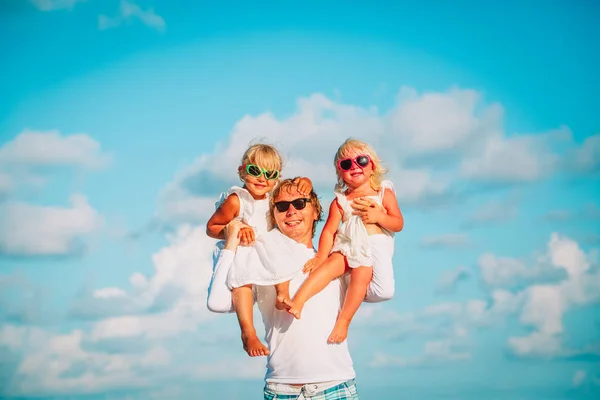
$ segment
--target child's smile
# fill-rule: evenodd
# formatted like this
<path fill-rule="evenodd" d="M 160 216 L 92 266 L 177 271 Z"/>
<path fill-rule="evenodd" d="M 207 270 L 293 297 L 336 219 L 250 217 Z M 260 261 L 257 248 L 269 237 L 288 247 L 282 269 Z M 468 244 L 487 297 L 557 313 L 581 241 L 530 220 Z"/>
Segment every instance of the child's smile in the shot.
<path fill-rule="evenodd" d="M 351 187 L 355 188 L 362 185 L 366 182 L 368 182 L 370 177 L 372 173 L 372 167 L 370 164 L 363 169 L 355 165 L 350 170 L 346 171 L 342 171 L 342 178 L 350 188 Z"/>
<path fill-rule="evenodd" d="M 267 180 L 262 176 L 257 178 L 246 174 L 245 180 L 245 187 L 255 200 L 259 200 L 264 199 L 267 193 L 271 191 L 274 187 L 277 181 L 278 180 Z"/>

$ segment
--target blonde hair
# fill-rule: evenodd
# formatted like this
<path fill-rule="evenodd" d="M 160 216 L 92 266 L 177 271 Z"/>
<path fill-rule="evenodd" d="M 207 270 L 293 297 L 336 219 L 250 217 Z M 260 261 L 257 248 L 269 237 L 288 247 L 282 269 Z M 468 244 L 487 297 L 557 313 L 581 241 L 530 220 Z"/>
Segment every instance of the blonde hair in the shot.
<path fill-rule="evenodd" d="M 271 145 L 260 143 L 250 145 L 250 146 L 243 155 L 241 161 L 241 165 L 253 164 L 268 170 L 276 170 L 281 172 L 282 164 L 281 156 L 275 147 Z M 244 180 L 246 173 L 245 169 L 243 167 L 239 172 L 240 179 Z"/>
<path fill-rule="evenodd" d="M 356 139 L 348 138 L 338 149 L 334 158 L 334 163 L 337 179 L 336 189 L 344 190 L 348 187 L 341 177 L 340 171 L 338 167 L 339 160 L 350 158 L 357 155 L 364 154 L 369 156 L 373 165 L 373 172 L 370 178 L 370 185 L 373 190 L 379 190 L 383 179 L 388 170 L 383 166 L 379 157 L 373 148 L 368 144 L 362 141 Z"/>
<path fill-rule="evenodd" d="M 269 202 L 269 218 L 270 226 L 276 227 L 276 224 L 274 216 L 275 200 L 280 194 L 284 190 L 290 192 L 293 187 L 297 188 L 297 184 L 293 181 L 299 177 L 289 179 L 285 179 L 279 182 L 272 192 Z M 322 220 L 322 207 L 320 203 L 319 199 L 315 191 L 312 189 L 308 197 L 310 198 L 310 203 L 316 212 L 317 214 L 317 219 L 313 222 L 312 231 L 312 236 L 314 237 L 316 229 L 317 223 Z"/>

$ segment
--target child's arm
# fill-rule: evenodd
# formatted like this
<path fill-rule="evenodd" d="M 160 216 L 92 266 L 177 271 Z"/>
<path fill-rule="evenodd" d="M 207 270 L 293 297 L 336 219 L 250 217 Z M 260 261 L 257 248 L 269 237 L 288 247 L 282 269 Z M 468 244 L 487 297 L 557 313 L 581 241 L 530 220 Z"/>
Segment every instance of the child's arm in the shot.
<path fill-rule="evenodd" d="M 226 225 L 238 216 L 240 207 L 240 202 L 238 196 L 234 194 L 232 194 L 224 201 L 211 217 L 207 223 L 206 233 L 210 237 L 217 239 L 225 239 L 225 234 L 224 229 Z"/>
<path fill-rule="evenodd" d="M 342 216 L 342 212 L 338 204 L 337 199 L 334 199 L 330 206 L 328 217 L 321 234 L 317 253 L 315 257 L 307 262 L 302 272 L 309 272 L 323 263 L 329 255 L 333 246 L 335 234 L 339 226 Z"/>
<path fill-rule="evenodd" d="M 393 232 L 400 232 L 403 228 L 404 224 L 404 220 L 402 214 L 398 205 L 396 197 L 393 191 L 385 188 L 382 204 L 387 213 L 382 215 L 377 223 L 383 228 Z"/>
<path fill-rule="evenodd" d="M 296 177 L 292 183 L 296 184 L 299 192 L 307 197 L 311 192 L 313 188 L 313 187 L 312 183 L 310 179 L 306 177 Z"/>
<path fill-rule="evenodd" d="M 373 200 L 365 198 L 356 198 L 351 206 L 354 209 L 353 214 L 361 217 L 362 221 L 366 224 L 377 224 L 383 228 L 394 232 L 398 232 L 402 230 L 404 223 L 403 218 L 397 203 L 395 194 L 390 189 L 385 189 L 384 195 L 382 201 L 382 206 L 378 206 Z"/>

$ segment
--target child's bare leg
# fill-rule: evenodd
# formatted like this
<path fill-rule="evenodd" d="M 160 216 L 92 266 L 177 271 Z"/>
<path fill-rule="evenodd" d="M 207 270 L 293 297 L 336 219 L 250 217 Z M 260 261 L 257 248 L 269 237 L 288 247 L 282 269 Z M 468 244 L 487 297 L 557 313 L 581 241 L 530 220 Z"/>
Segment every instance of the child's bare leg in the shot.
<path fill-rule="evenodd" d="M 289 291 L 289 280 L 275 285 L 276 292 L 277 294 L 275 307 L 279 310 L 289 309 L 292 305 L 291 303 Z"/>
<path fill-rule="evenodd" d="M 311 272 L 309 276 L 304 282 L 293 297 L 291 307 L 287 310 L 290 314 L 294 315 L 296 319 L 300 318 L 303 307 L 306 301 L 322 290 L 334 279 L 342 275 L 345 271 L 346 266 L 344 256 L 339 253 L 333 253 L 328 258 L 321 266 Z"/>
<path fill-rule="evenodd" d="M 339 314 L 335 325 L 328 339 L 328 343 L 342 343 L 347 337 L 348 329 L 352 319 L 359 307 L 365 297 L 367 289 L 372 277 L 373 271 L 372 267 L 358 267 L 352 269 L 350 275 L 350 281 L 343 306 Z"/>
<path fill-rule="evenodd" d="M 254 303 L 251 285 L 248 285 L 232 289 L 232 297 L 233 303 L 238 319 L 241 331 L 241 336 L 244 349 L 250 357 L 269 355 L 269 351 L 259 339 L 253 324 L 253 307 Z"/>

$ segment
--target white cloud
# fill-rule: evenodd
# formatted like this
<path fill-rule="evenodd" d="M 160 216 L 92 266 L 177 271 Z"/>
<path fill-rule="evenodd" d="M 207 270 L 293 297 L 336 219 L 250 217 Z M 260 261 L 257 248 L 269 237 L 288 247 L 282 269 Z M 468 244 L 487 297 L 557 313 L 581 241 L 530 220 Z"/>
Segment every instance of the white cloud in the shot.
<path fill-rule="evenodd" d="M 572 382 L 573 386 L 577 387 L 581 386 L 584 382 L 587 376 L 587 372 L 584 370 L 576 370 L 574 374 L 572 380 Z"/>
<path fill-rule="evenodd" d="M 469 243 L 468 236 L 465 234 L 454 233 L 452 234 L 447 234 L 424 237 L 421 241 L 421 246 L 429 248 L 448 247 L 466 247 Z"/>
<path fill-rule="evenodd" d="M 397 340 L 412 336 L 423 338 L 432 337 L 429 350 L 416 357 L 399 357 L 392 354 L 376 355 L 373 365 L 405 366 L 426 364 L 432 362 L 466 359 L 470 353 L 470 345 L 464 341 L 455 341 L 468 336 L 470 328 L 489 327 L 505 323 L 509 316 L 516 315 L 521 324 L 533 328 L 531 334 L 519 337 L 515 336 L 509 337 L 507 341 L 508 348 L 517 356 L 549 359 L 558 357 L 567 358 L 600 354 L 598 342 L 574 348 L 565 347 L 563 341 L 567 334 L 563 321 L 565 314 L 575 308 L 600 302 L 600 273 L 591 266 L 598 262 L 594 251 L 587 254 L 570 238 L 557 234 L 551 234 L 546 253 L 535 260 L 537 267 L 530 269 L 521 260 L 486 254 L 480 258 L 482 279 L 492 288 L 508 283 L 515 284 L 521 283 L 520 290 L 515 292 L 497 287 L 491 291 L 489 300 L 473 299 L 460 302 L 447 302 L 430 305 L 418 311 L 399 316 L 381 309 L 361 317 L 360 323 L 371 326 L 383 324 L 389 332 L 390 337 Z M 562 280 L 555 279 L 553 283 L 544 283 L 552 270 L 562 272 Z M 464 271 L 458 269 L 446 278 L 448 282 L 453 282 L 455 277 Z M 461 344 L 450 352 L 451 344 Z"/>
<path fill-rule="evenodd" d="M 540 268 L 534 268 L 528 267 L 524 261 L 518 259 L 506 257 L 498 257 L 491 253 L 486 253 L 478 258 L 478 266 L 480 270 L 482 279 L 487 285 L 494 286 L 501 286 L 512 285 L 525 279 L 530 279 L 539 276 L 542 272 Z"/>
<path fill-rule="evenodd" d="M 156 13 L 152 7 L 144 10 L 137 4 L 133 1 L 121 0 L 118 16 L 113 17 L 109 17 L 105 15 L 100 15 L 98 19 L 98 27 L 100 30 L 104 30 L 118 27 L 127 22 L 138 20 L 148 27 L 161 31 L 165 31 L 166 25 L 164 18 Z"/>
<path fill-rule="evenodd" d="M 417 203 L 420 199 L 434 198 L 438 199 L 443 197 L 444 193 L 448 191 L 451 185 L 450 179 L 438 177 L 434 178 L 428 170 L 424 169 L 403 169 L 391 175 L 393 182 L 399 182 L 401 186 L 397 190 L 397 198 L 400 203 Z"/>
<path fill-rule="evenodd" d="M 3 144 L 0 148 L 0 197 L 7 196 L 17 192 L 20 187 L 29 187 L 40 188 L 45 185 L 48 177 L 55 169 L 65 167 L 73 169 L 97 169 L 106 166 L 110 161 L 111 157 L 102 150 L 100 144 L 88 135 L 84 134 L 62 135 L 58 130 L 44 131 L 38 131 L 24 130 L 11 140 Z"/>
<path fill-rule="evenodd" d="M 101 152 L 100 144 L 89 136 L 85 134 L 76 134 L 64 136 L 57 130 L 47 131 L 36 131 L 24 130 L 11 141 L 7 142 L 0 150 L 0 166 L 11 167 L 44 167 L 65 166 L 95 168 L 105 166 L 109 159 L 107 155 Z"/>
<path fill-rule="evenodd" d="M 397 146 L 406 148 L 419 153 L 425 153 L 454 150 L 468 145 L 468 139 L 482 140 L 482 136 L 487 136 L 493 133 L 498 129 L 503 110 L 497 103 L 478 111 L 481 107 L 480 102 L 480 94 L 473 90 L 452 89 L 446 93 L 426 93 L 419 97 L 413 89 L 407 88 L 402 88 L 399 97 L 399 104 L 391 115 L 391 131 L 395 133 Z"/>
<path fill-rule="evenodd" d="M 488 224 L 492 222 L 500 223 L 512 220 L 517 217 L 518 211 L 517 197 L 513 196 L 510 196 L 501 201 L 494 200 L 484 205 L 477 209 L 469 216 L 465 226 L 471 226 L 484 224 Z"/>
<path fill-rule="evenodd" d="M 161 221 L 168 221 L 175 224 L 190 222 L 190 223 L 207 221 L 214 212 L 217 196 L 210 198 L 191 195 L 179 185 L 171 183 L 162 191 L 159 201 L 159 209 L 157 212 Z"/>
<path fill-rule="evenodd" d="M 41 346 L 49 339 L 50 335 L 47 331 L 34 326 L 29 326 L 5 324 L 0 326 L 0 346 L 4 346 L 16 351 L 19 351 L 29 347 L 35 348 Z"/>
<path fill-rule="evenodd" d="M 510 348 L 518 355 L 526 357 L 552 357 L 571 356 L 588 352 L 597 353 L 597 350 L 583 348 L 579 349 L 569 349 L 563 347 L 562 334 L 564 330 L 563 319 L 564 315 L 567 311 L 576 307 L 592 304 L 600 301 L 600 273 L 591 270 L 591 255 L 587 255 L 579 246 L 577 242 L 567 237 L 552 233 L 547 246 L 547 258 L 555 268 L 563 269 L 566 274 L 567 278 L 555 284 L 534 284 L 523 291 L 525 298 L 519 321 L 535 328 L 534 332 L 524 337 L 510 337 L 508 343 Z"/>
<path fill-rule="evenodd" d="M 150 368 L 169 362 L 169 356 L 161 347 L 154 347 L 144 354 L 112 354 L 86 350 L 84 346 L 85 333 L 79 329 L 63 334 L 52 334 L 46 331 L 35 340 L 30 335 L 22 341 L 21 346 L 26 353 L 16 367 L 13 375 L 4 389 L 3 394 L 15 396 L 34 396 L 45 395 L 49 393 L 70 395 L 96 392 L 109 389 L 148 385 L 152 382 L 145 376 Z"/>
<path fill-rule="evenodd" d="M 379 114 L 376 108 L 363 108 L 335 102 L 320 94 L 314 94 L 309 97 L 298 99 L 296 112 L 287 118 L 280 120 L 270 113 L 264 113 L 257 116 L 246 115 L 236 123 L 227 141 L 218 144 L 212 153 L 201 154 L 191 165 L 176 175 L 173 181 L 165 186 L 160 198 L 159 219 L 178 222 L 185 218 L 196 220 L 208 217 L 214 210 L 214 203 L 219 193 L 234 184 L 239 184 L 237 169 L 242 155 L 250 142 L 260 141 L 275 145 L 280 151 L 284 159 L 283 177 L 301 176 L 309 176 L 322 196 L 322 190 L 332 190 L 335 180 L 335 171 L 331 161 L 338 146 L 348 137 L 361 138 L 373 144 L 385 163 L 390 169 L 390 177 L 398 187 L 397 196 L 400 203 L 418 201 L 429 196 L 441 196 L 451 186 L 447 176 L 434 176 L 431 171 L 423 169 L 408 169 L 401 166 L 401 154 L 388 146 L 377 146 L 378 143 L 393 143 L 397 141 L 386 127 L 389 123 L 389 116 Z M 256 137 L 258 131 L 261 137 Z"/>
<path fill-rule="evenodd" d="M 454 291 L 459 281 L 463 280 L 468 279 L 470 275 L 470 271 L 465 267 L 462 266 L 455 269 L 446 271 L 443 272 L 438 280 L 437 287 L 437 291 L 443 293 L 448 293 Z"/>
<path fill-rule="evenodd" d="M 85 2 L 87 0 L 30 0 L 34 5 L 37 8 L 42 11 L 69 10 L 73 9 L 77 3 Z"/>
<path fill-rule="evenodd" d="M 548 285 L 535 285 L 526 289 L 526 300 L 520 317 L 520 321 L 525 324 L 534 326 L 540 333 L 552 335 L 562 333 L 563 329 L 562 318 L 566 308 L 566 303 L 561 290 L 560 286 Z"/>
<path fill-rule="evenodd" d="M 11 202 L 0 206 L 0 251 L 5 254 L 22 255 L 66 255 L 75 253 L 83 249 L 82 237 L 91 233 L 101 226 L 103 220 L 99 215 L 88 203 L 84 196 L 77 194 L 70 197 L 71 208 L 66 208 L 46 206 L 37 206 L 25 203 Z"/>
<path fill-rule="evenodd" d="M 126 292 L 119 288 L 114 287 L 110 287 L 108 288 L 101 289 L 93 291 L 93 296 L 97 298 L 105 299 L 110 298 L 115 298 L 122 297 L 126 296 Z"/>
<path fill-rule="evenodd" d="M 11 177 L 7 174 L 0 171 L 0 197 L 8 193 L 9 193 L 12 188 L 13 185 Z"/>
<path fill-rule="evenodd" d="M 333 100 L 319 93 L 298 99 L 296 110 L 288 117 L 280 118 L 269 112 L 256 115 L 245 115 L 234 126 L 228 138 L 217 145 L 212 152 L 204 152 L 189 166 L 178 173 L 162 192 L 158 212 L 158 220 L 172 223 L 183 220 L 196 221 L 205 218 L 218 194 L 239 181 L 236 172 L 241 157 L 250 142 L 262 141 L 277 146 L 285 158 L 283 177 L 302 175 L 312 179 L 318 192 L 330 191 L 335 182 L 335 171 L 330 162 L 338 146 L 348 137 L 362 139 L 372 144 L 390 171 L 389 178 L 396 183 L 398 202 L 425 205 L 453 201 L 465 185 L 495 183 L 526 183 L 546 178 L 553 172 L 565 167 L 563 154 L 576 147 L 568 128 L 564 127 L 545 133 L 508 135 L 503 128 L 503 110 L 499 104 L 485 104 L 477 91 L 454 88 L 444 92 L 419 94 L 411 88 L 401 88 L 396 104 L 391 109 L 382 111 L 375 107 L 360 107 Z M 517 214 L 514 199 L 508 198 L 509 208 L 502 208 L 501 204 L 493 203 L 477 211 L 471 218 L 471 223 L 511 219 Z"/>
<path fill-rule="evenodd" d="M 145 335 L 161 337 L 174 335 L 184 331 L 194 331 L 199 323 L 212 317 L 206 307 L 206 298 L 212 270 L 212 252 L 216 240 L 207 237 L 203 227 L 181 226 L 176 232 L 167 235 L 168 245 L 161 249 L 152 256 L 154 267 L 154 273 L 150 278 L 136 271 L 130 278 L 131 288 L 127 290 L 115 287 L 104 288 L 93 291 L 93 296 L 84 296 L 75 300 L 72 309 L 72 314 L 79 317 L 89 318 L 108 317 L 95 323 L 92 328 L 92 339 L 98 340 L 116 337 L 134 337 Z"/>
<path fill-rule="evenodd" d="M 559 166 L 560 156 L 552 148 L 555 142 L 564 142 L 571 143 L 571 134 L 568 128 L 564 127 L 556 131 L 539 135 L 523 135 L 507 137 L 500 135 L 489 137 L 480 153 L 464 159 L 461 165 L 461 175 L 468 179 L 510 183 L 517 182 L 529 182 L 539 180 L 548 176 Z"/>
<path fill-rule="evenodd" d="M 464 331 L 459 330 L 457 335 L 453 338 L 426 342 L 424 346 L 423 354 L 415 357 L 400 357 L 387 354 L 377 353 L 371 363 L 371 367 L 388 367 L 392 366 L 403 367 L 407 367 L 427 365 L 437 365 L 447 363 L 467 360 L 471 358 L 471 353 L 465 344 Z"/>
<path fill-rule="evenodd" d="M 597 173 L 600 169 L 600 133 L 595 135 L 587 137 L 581 147 L 573 151 L 571 156 L 570 163 L 575 170 L 586 173 Z"/>
<path fill-rule="evenodd" d="M 559 209 L 551 210 L 542 215 L 541 218 L 547 221 L 554 222 L 563 222 L 576 220 L 576 219 L 585 221 L 594 220 L 600 220 L 600 208 L 594 203 L 589 203 L 579 209 L 574 209 L 570 210 L 566 209 Z"/>
<path fill-rule="evenodd" d="M 238 358 L 224 359 L 200 366 L 194 372 L 195 379 L 217 381 L 229 381 L 232 379 L 260 379 L 264 378 L 265 372 L 265 360 L 258 357 L 254 358 L 242 360 Z"/>
<path fill-rule="evenodd" d="M 565 221 L 570 220 L 573 216 L 574 215 L 572 211 L 568 210 L 551 210 L 542 216 L 543 219 L 554 222 L 557 221 Z"/>
<path fill-rule="evenodd" d="M 516 355 L 524 357 L 535 357 L 548 358 L 559 354 L 562 347 L 561 339 L 557 336 L 543 332 L 534 332 L 528 336 L 522 337 L 512 337 L 508 339 L 508 343 L 511 349 Z"/>

